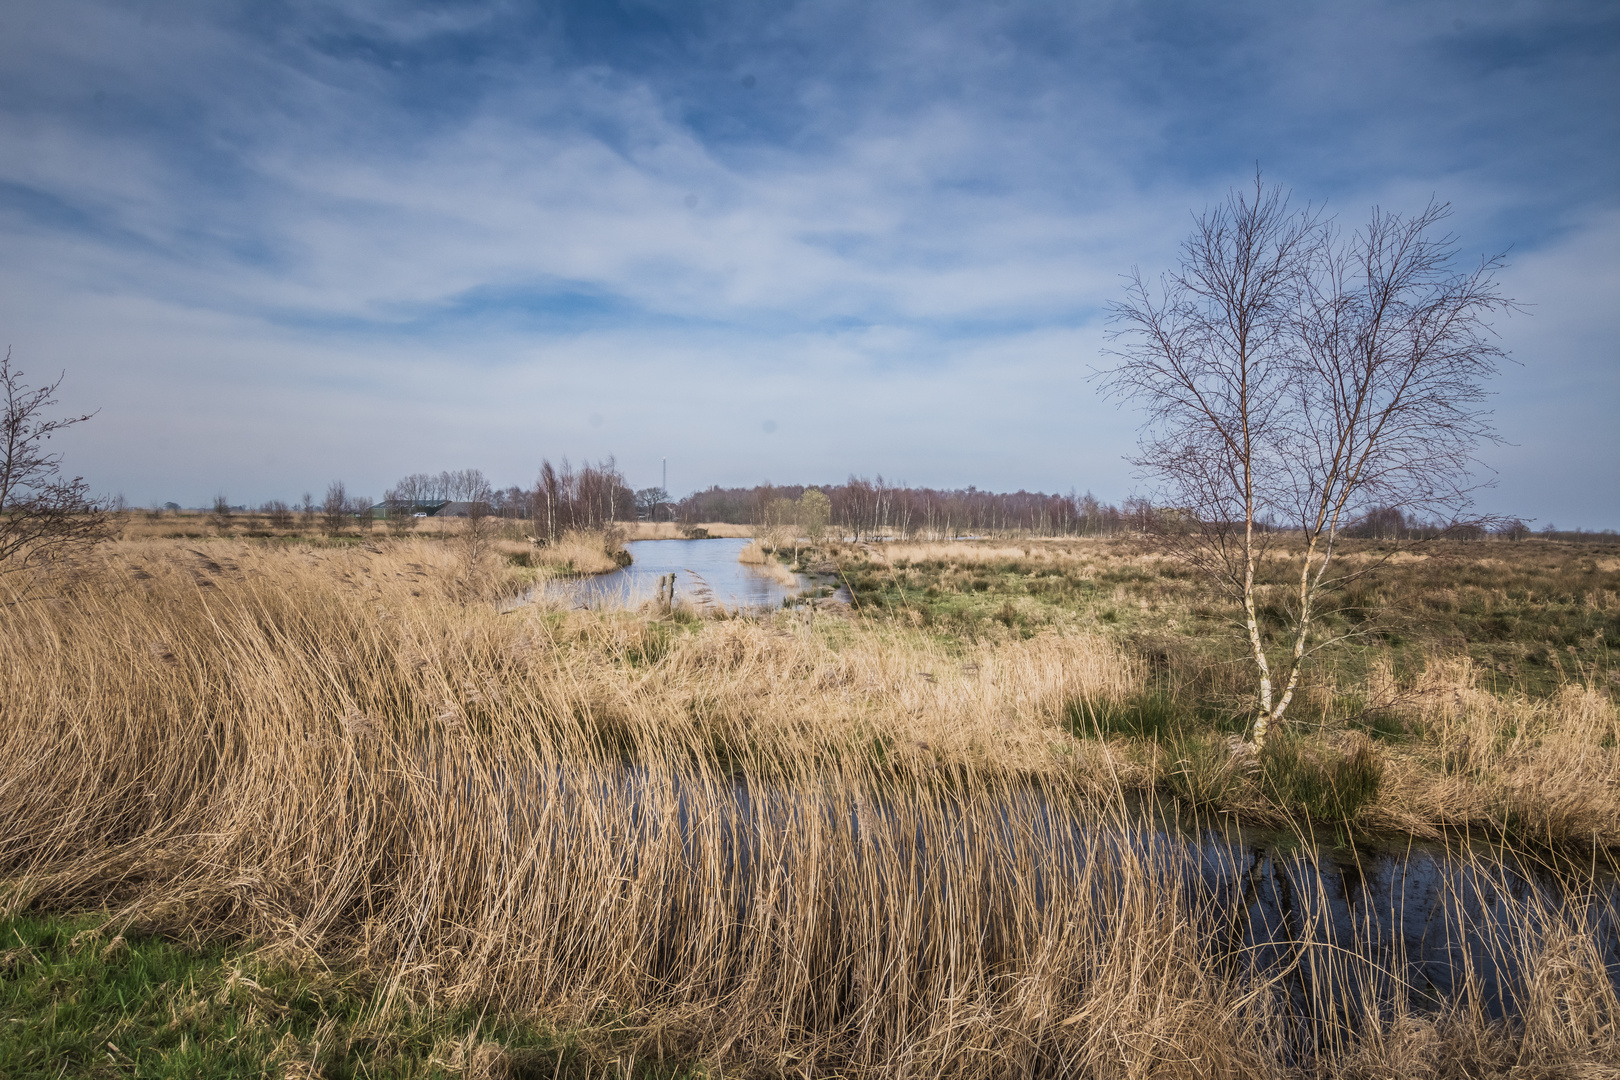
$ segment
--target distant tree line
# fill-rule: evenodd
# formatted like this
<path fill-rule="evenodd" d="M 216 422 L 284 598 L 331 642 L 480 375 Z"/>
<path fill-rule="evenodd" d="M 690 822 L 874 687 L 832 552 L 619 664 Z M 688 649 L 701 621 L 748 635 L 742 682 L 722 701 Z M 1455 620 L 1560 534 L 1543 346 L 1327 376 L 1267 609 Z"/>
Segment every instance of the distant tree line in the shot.
<path fill-rule="evenodd" d="M 333 536 L 346 529 L 368 530 L 381 521 L 394 533 L 407 533 L 426 515 L 465 517 L 478 529 L 487 519 L 514 519 L 530 522 L 537 538 L 548 543 L 571 529 L 601 529 L 615 522 L 653 516 L 660 508 L 673 515 L 673 508 L 660 488 L 633 493 L 611 456 L 604 461 L 574 467 L 565 457 L 559 465 L 543 460 L 534 487 L 495 488 L 478 468 L 409 474 L 388 489 L 379 505 L 368 496 L 350 495 L 341 480 L 331 482 L 322 500 L 306 492 L 300 502 L 266 501 L 257 512 L 271 529 L 317 531 Z M 242 508 L 231 506 L 223 493 L 216 498 L 207 518 L 223 533 L 231 529 Z M 152 507 L 151 516 L 181 511 L 176 503 Z"/>
<path fill-rule="evenodd" d="M 1051 494 L 1023 491 L 996 493 L 971 487 L 951 490 L 888 484 L 881 478 L 852 477 L 844 485 L 763 485 L 725 488 L 714 485 L 669 505 L 675 520 L 687 525 L 720 522 L 770 528 L 776 525 L 786 503 L 800 500 L 806 491 L 819 490 L 830 500 L 830 527 L 856 539 L 887 534 L 909 538 L 949 538 L 974 535 L 1093 536 L 1162 531 L 1178 522 L 1190 527 L 1197 521 L 1191 510 L 1154 506 L 1136 497 L 1117 507 L 1086 493 Z M 1397 507 L 1385 506 L 1369 509 L 1341 533 L 1348 538 L 1371 540 L 1521 540 L 1533 537 L 1578 541 L 1620 541 L 1614 531 L 1560 531 L 1549 525 L 1537 530 L 1518 517 L 1477 519 L 1462 523 L 1425 519 Z M 1287 533 L 1274 522 L 1258 521 L 1257 530 L 1269 533 Z"/>
<path fill-rule="evenodd" d="M 600 529 L 616 521 L 635 520 L 639 503 L 612 457 L 594 464 L 587 462 L 575 468 L 566 457 L 557 465 L 543 459 L 534 487 L 494 488 L 477 469 L 410 475 L 390 489 L 384 502 L 390 522 L 444 503 L 455 515 L 476 518 L 491 517 L 532 521 L 535 536 L 549 544 L 571 529 Z"/>
<path fill-rule="evenodd" d="M 423 506 L 451 502 L 489 501 L 491 492 L 489 484 L 479 469 L 440 471 L 436 474 L 418 473 L 403 478 L 388 492 L 385 501 Z"/>
<path fill-rule="evenodd" d="M 873 479 L 852 476 L 843 484 L 814 485 L 829 498 L 831 527 L 855 538 L 890 534 L 910 538 L 946 538 L 973 535 L 1022 533 L 1039 536 L 1109 535 L 1131 529 L 1132 506 L 1121 509 L 1102 502 L 1090 493 L 1049 494 L 1020 490 L 1009 494 L 984 491 L 972 486 L 955 491 L 890 484 L 880 475 Z M 712 487 L 689 495 L 674 505 L 675 520 L 691 525 L 708 522 L 769 526 L 773 503 L 799 500 L 810 486 L 765 484 L 747 488 Z"/>
<path fill-rule="evenodd" d="M 808 528 L 860 539 L 886 535 L 919 540 L 973 536 L 1104 536 L 1194 529 L 1202 524 L 1191 510 L 1156 506 L 1135 497 L 1116 507 L 1088 493 L 990 492 L 971 486 L 960 489 L 917 488 L 855 476 L 838 485 L 759 484 L 752 487 L 710 487 L 674 501 L 662 488 L 631 489 L 612 456 L 596 463 L 542 462 L 534 486 L 494 488 L 477 468 L 408 475 L 388 490 L 380 507 L 365 496 L 350 496 L 341 481 L 334 481 L 320 501 L 306 493 L 300 503 L 266 502 L 259 510 L 270 529 L 318 531 L 333 536 L 347 529 L 369 530 L 380 521 L 398 535 L 414 529 L 420 515 L 436 513 L 468 518 L 523 521 L 541 543 L 551 543 L 570 530 L 599 530 L 618 522 L 666 520 L 690 527 L 714 522 L 753 526 L 775 543 L 790 544 Z M 1516 516 L 1457 523 L 1421 519 L 1399 507 L 1373 507 L 1340 532 L 1347 538 L 1378 541 L 1555 539 L 1573 541 L 1620 542 L 1614 531 L 1558 530 L 1550 524 L 1536 530 Z M 219 495 L 209 516 L 222 533 L 229 530 L 239 509 Z M 1256 531 L 1275 535 L 1288 532 L 1267 519 L 1255 522 Z"/>
<path fill-rule="evenodd" d="M 637 515 L 636 496 L 611 457 L 594 465 L 585 462 L 576 471 L 565 457 L 557 468 L 543 459 L 535 489 L 526 493 L 515 493 L 526 497 L 529 519 L 534 522 L 536 536 L 550 543 L 570 529 L 592 529 L 605 527 L 613 522 L 635 520 Z M 512 498 L 508 505 L 515 510 L 521 503 L 520 498 Z"/>
<path fill-rule="evenodd" d="M 1496 539 L 1518 541 L 1537 536 L 1547 539 L 1581 542 L 1614 542 L 1620 540 L 1615 531 L 1560 530 L 1550 523 L 1535 531 L 1530 524 L 1518 517 L 1495 518 L 1457 523 L 1426 520 L 1391 505 L 1368 510 L 1352 525 L 1342 530 L 1343 535 L 1353 538 L 1388 541 L 1445 539 L 1462 540 Z"/>

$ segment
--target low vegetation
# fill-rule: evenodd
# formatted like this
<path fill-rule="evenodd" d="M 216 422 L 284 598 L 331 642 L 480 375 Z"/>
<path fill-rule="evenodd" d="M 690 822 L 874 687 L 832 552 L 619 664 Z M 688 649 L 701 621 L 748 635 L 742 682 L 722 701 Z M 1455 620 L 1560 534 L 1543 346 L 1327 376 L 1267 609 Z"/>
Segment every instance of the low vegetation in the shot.
<path fill-rule="evenodd" d="M 389 1002 L 374 977 L 340 970 L 286 950 L 253 950 L 217 942 L 190 945 L 109 924 L 104 916 L 29 914 L 0 920 L 0 1009 L 8 1022 L 0 1030 L 0 1072 L 11 1079 L 120 1076 L 189 1080 L 207 1076 L 369 1078 L 552 1076 L 565 1078 L 601 1075 L 593 1055 L 541 1024 L 509 1021 L 478 1010 L 414 1011 Z M 645 1065 L 634 1074 L 650 1077 L 687 1074 Z"/>
<path fill-rule="evenodd" d="M 757 539 L 739 551 L 738 562 L 751 566 L 785 586 L 792 587 L 799 582 L 792 569 L 783 559 L 786 554 L 777 545 L 769 545 Z"/>
<path fill-rule="evenodd" d="M 831 551 L 863 611 L 886 624 L 910 628 L 943 645 L 1033 640 L 1048 635 L 1099 634 L 1144 665 L 1140 691 L 1100 713 L 1071 709 L 1070 730 L 1153 756 L 1151 787 L 1260 820 L 1279 821 L 1305 813 L 1320 820 L 1354 819 L 1362 827 L 1437 836 L 1447 829 L 1469 828 L 1552 846 L 1620 848 L 1620 723 L 1611 697 L 1620 674 L 1609 658 L 1620 641 L 1620 559 L 1613 545 L 1537 541 L 1452 544 L 1401 557 L 1322 616 L 1326 633 L 1345 639 L 1317 663 L 1282 734 L 1283 744 L 1258 772 L 1232 769 L 1225 745 L 1243 732 L 1252 710 L 1252 662 L 1240 636 L 1227 631 L 1242 613 L 1219 600 L 1196 575 L 1128 538 L 1093 540 L 835 546 Z M 1288 603 L 1285 587 L 1262 593 L 1262 630 L 1281 633 L 1264 619 L 1269 605 Z M 1356 794 L 1352 800 L 1309 794 L 1331 782 Z M 1348 560 L 1379 557 L 1374 544 L 1341 556 Z"/>
<path fill-rule="evenodd" d="M 569 530 L 553 543 L 542 544 L 536 538 L 525 536 L 523 544 L 508 540 L 498 547 L 512 564 L 548 570 L 554 575 L 584 576 L 609 572 L 629 564 L 630 560 L 622 545 L 623 533 L 615 528 L 601 531 Z"/>
<path fill-rule="evenodd" d="M 57 1019 L 48 1043 L 5 1034 L 10 1074 L 26 1075 L 45 1046 L 85 1074 L 180 1075 L 184 1063 L 309 1075 L 550 1075 L 554 1067 L 702 1075 L 1491 1076 L 1620 1066 L 1620 1001 L 1602 955 L 1604 910 L 1524 895 L 1502 901 L 1481 931 L 1506 961 L 1509 1019 L 1492 1010 L 1484 979 L 1465 971 L 1440 1007 L 1421 1007 L 1379 962 L 1302 930 L 1280 960 L 1242 946 L 1233 911 L 1190 879 L 1183 848 L 1129 805 L 1132 792 L 1273 820 L 1429 833 L 1472 826 L 1601 856 L 1617 847 L 1615 713 L 1604 668 L 1565 652 L 1563 681 L 1514 681 L 1412 625 L 1340 664 L 1253 772 L 1231 767 L 1224 657 L 1195 630 L 1220 618 L 1172 568 L 1113 543 L 823 546 L 855 590 L 855 618 L 802 609 L 757 619 L 502 605 L 538 572 L 496 544 L 472 579 L 454 535 L 359 540 L 130 538 L 98 548 L 43 601 L 0 607 L 0 913 L 14 942 L 3 961 L 8 1016 Z M 1587 585 L 1556 619 L 1610 619 L 1616 585 L 1572 554 L 1551 577 Z M 1321 900 L 1300 897 L 1302 927 L 1321 924 Z M 1465 615 L 1394 600 L 1420 618 Z"/>

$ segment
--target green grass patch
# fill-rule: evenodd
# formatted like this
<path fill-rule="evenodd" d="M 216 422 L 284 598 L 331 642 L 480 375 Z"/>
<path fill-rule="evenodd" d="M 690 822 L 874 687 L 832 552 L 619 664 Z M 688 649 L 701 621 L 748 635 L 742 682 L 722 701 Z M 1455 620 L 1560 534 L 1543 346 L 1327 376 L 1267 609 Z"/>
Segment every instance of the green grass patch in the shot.
<path fill-rule="evenodd" d="M 1065 718 L 1070 731 L 1078 737 L 1100 737 L 1119 736 L 1141 738 L 1162 742 L 1179 734 L 1183 727 L 1183 714 L 1173 695 L 1162 689 L 1152 689 L 1123 700 L 1074 700 L 1065 709 Z"/>
<path fill-rule="evenodd" d="M 1353 820 L 1359 810 L 1375 800 L 1383 782 L 1384 764 L 1370 741 L 1358 739 L 1345 750 L 1337 750 L 1291 734 L 1278 734 L 1268 741 L 1261 757 L 1260 785 L 1264 794 L 1277 804 L 1304 812 L 1312 820 L 1329 822 Z"/>
<path fill-rule="evenodd" d="M 1610 683 L 1611 651 L 1620 648 L 1620 575 L 1614 568 L 1614 548 L 1589 543 L 1443 543 L 1423 549 L 1418 560 L 1394 563 L 1326 598 L 1316 615 L 1317 638 L 1344 636 L 1328 655 L 1347 686 L 1356 686 L 1371 663 L 1380 656 L 1466 653 L 1499 680 L 1494 686 L 1539 698 L 1557 694 L 1571 679 Z M 1141 553 L 1128 542 L 1098 544 L 1087 559 L 989 561 L 968 566 L 941 559 L 897 560 L 893 568 L 854 548 L 832 552 L 864 611 L 905 618 L 942 636 L 972 641 L 1042 627 L 1099 629 L 1128 639 L 1140 635 L 1177 636 L 1208 655 L 1187 657 L 1195 665 L 1216 658 L 1241 632 L 1222 633 L 1218 624 L 1235 624 L 1238 609 L 1193 569 L 1173 561 L 1135 562 Z M 1288 649 L 1289 580 L 1265 582 L 1260 605 L 1262 632 L 1277 651 Z M 1392 737 L 1394 732 L 1374 730 L 1375 737 Z"/>
<path fill-rule="evenodd" d="M 13 1080 L 121 1077 L 156 1078 L 321 1076 L 332 1080 L 482 1076 L 537 1077 L 602 1075 L 602 1065 L 560 1034 L 474 1012 L 383 1007 L 366 982 L 314 962 L 299 966 L 267 963 L 241 945 L 184 946 L 155 935 L 112 932 L 98 916 L 65 917 L 33 913 L 0 919 L 0 1076 Z M 697 1076 L 651 1062 L 636 1070 L 636 1077 Z"/>

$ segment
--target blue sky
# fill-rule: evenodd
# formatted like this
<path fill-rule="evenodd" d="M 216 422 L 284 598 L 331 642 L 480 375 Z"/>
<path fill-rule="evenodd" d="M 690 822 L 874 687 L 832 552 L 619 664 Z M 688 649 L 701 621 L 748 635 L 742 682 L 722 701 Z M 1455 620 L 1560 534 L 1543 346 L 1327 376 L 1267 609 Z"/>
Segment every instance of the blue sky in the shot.
<path fill-rule="evenodd" d="M 0 334 L 29 375 L 66 373 L 63 407 L 102 409 L 63 444 L 73 471 L 136 502 L 289 499 L 338 479 L 373 495 L 406 472 L 480 466 L 497 483 L 531 483 L 540 458 L 616 456 L 635 486 L 655 483 L 665 455 L 676 494 L 711 483 L 836 481 L 853 472 L 930 485 L 1129 493 L 1136 415 L 1096 394 L 1106 310 L 1127 271 L 1168 268 L 1195 212 L 1262 170 L 1354 226 L 1374 204 L 1406 213 L 1445 199 L 1465 254 L 1510 252 L 1503 287 L 1529 310 L 1496 326 L 1517 362 L 1491 388 L 1503 444 L 1482 454 L 1499 482 L 1480 505 L 1564 526 L 1620 527 L 1620 8 L 1610 3 L 634 3 L 11 2 L 0 9 Z"/>

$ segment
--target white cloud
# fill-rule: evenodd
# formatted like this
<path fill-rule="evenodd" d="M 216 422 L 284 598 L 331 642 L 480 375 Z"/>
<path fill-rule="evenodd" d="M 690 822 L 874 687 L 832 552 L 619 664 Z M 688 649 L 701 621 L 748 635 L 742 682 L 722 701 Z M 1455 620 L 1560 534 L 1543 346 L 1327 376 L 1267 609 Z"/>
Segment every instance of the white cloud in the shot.
<path fill-rule="evenodd" d="M 1409 208 L 1437 190 L 1460 205 L 1459 228 L 1487 246 L 1540 196 L 1472 151 L 1465 129 L 1493 113 L 1417 62 L 1446 31 L 1414 27 L 1398 7 L 1261 18 L 1227 27 L 1213 51 L 1176 45 L 1177 29 L 1130 5 L 1068 15 L 1053 10 L 800 4 L 767 26 L 740 10 L 729 37 L 676 45 L 645 68 L 574 53 L 556 25 L 526 26 L 523 49 L 505 40 L 521 9 L 496 6 L 403 15 L 389 4 L 317 9 L 268 28 L 203 6 L 155 9 L 84 3 L 26 8 L 0 32 L 0 141 L 0 320 L 29 370 L 68 368 L 72 400 L 108 406 L 70 445 L 95 484 L 140 498 L 283 497 L 341 475 L 364 490 L 416 469 L 478 464 L 502 480 L 524 482 L 542 454 L 679 460 L 690 484 L 883 473 L 920 483 L 1085 488 L 1123 497 L 1131 417 L 1100 401 L 1080 376 L 1100 348 L 1099 311 L 1134 264 L 1151 274 L 1171 263 L 1192 209 L 1221 196 L 1258 158 L 1284 161 L 1304 198 L 1328 196 L 1351 224 L 1372 200 Z M 1581 376 L 1503 400 L 1504 433 L 1543 423 L 1546 409 L 1591 410 L 1613 328 L 1573 301 L 1543 306 L 1520 345 Z M 1570 238 L 1517 263 L 1527 291 L 1575 296 L 1614 271 L 1612 217 L 1573 205 L 1559 211 Z M 1550 448 L 1502 457 L 1502 497 L 1529 514 L 1559 467 Z M 1620 522 L 1620 507 L 1589 493 L 1613 466 L 1578 465 L 1587 492 L 1562 519 Z M 598 296 L 619 318 L 536 311 L 569 292 Z M 1435 93 L 1456 115 L 1443 131 L 1406 88 Z M 1237 106 L 1223 118 L 1214 99 L 1226 87 Z"/>

